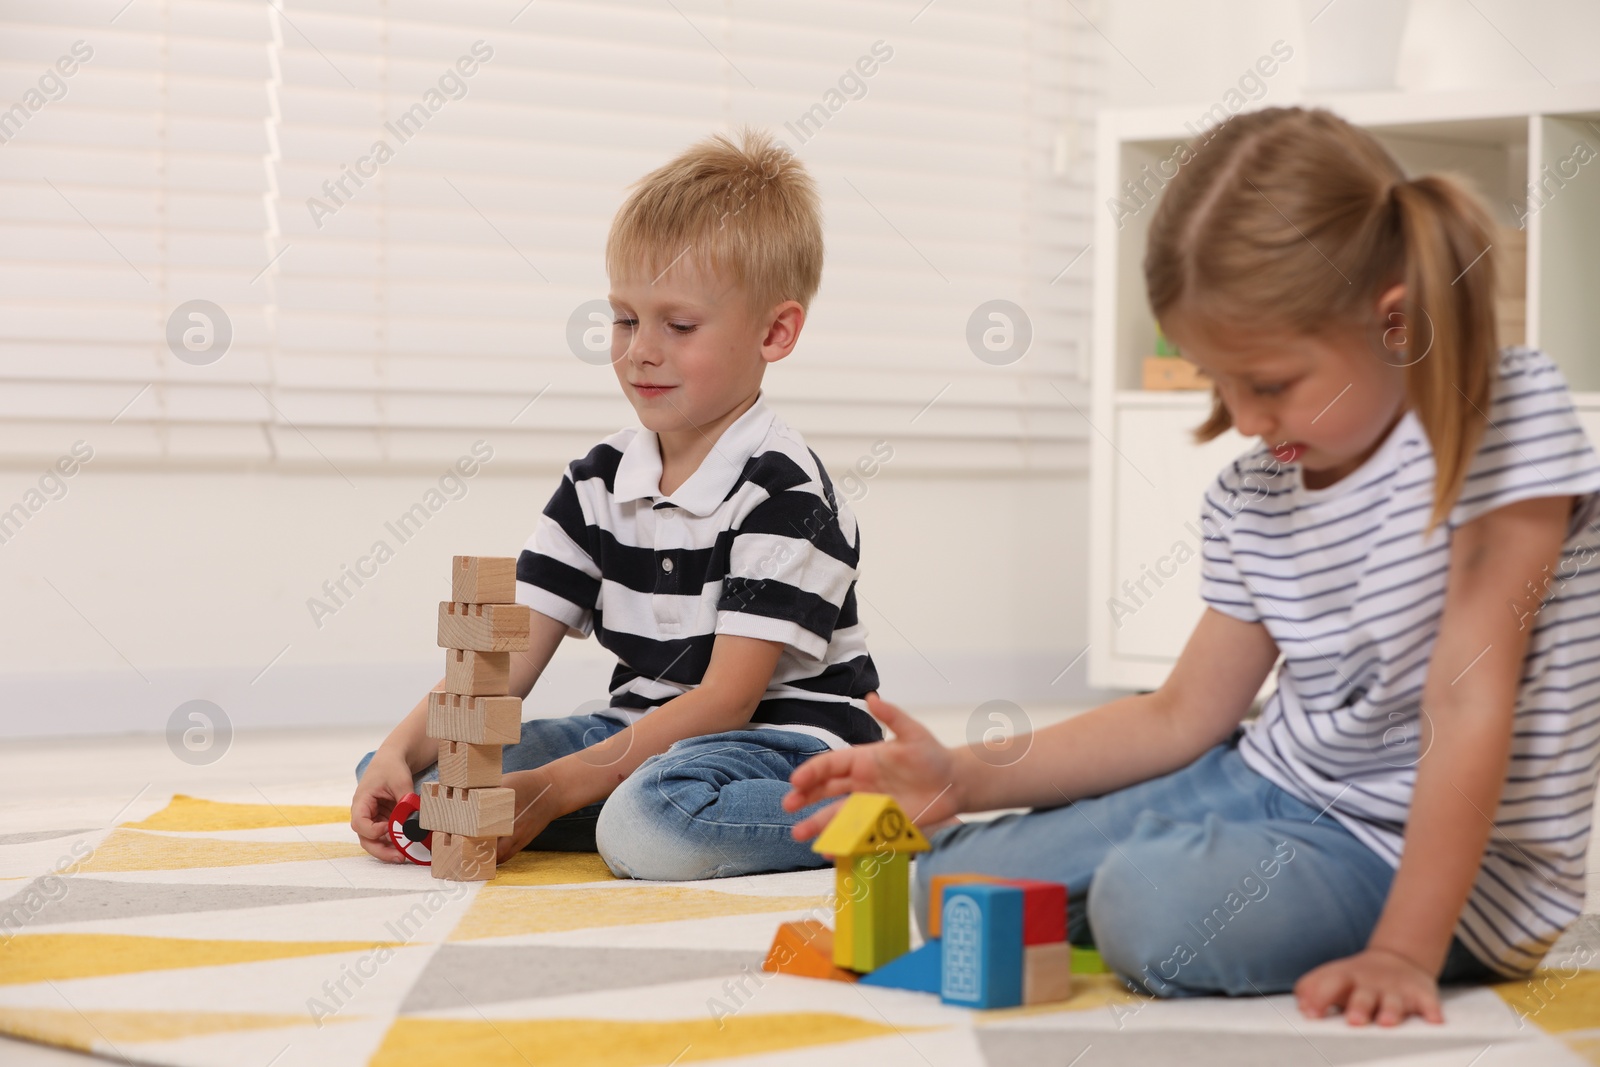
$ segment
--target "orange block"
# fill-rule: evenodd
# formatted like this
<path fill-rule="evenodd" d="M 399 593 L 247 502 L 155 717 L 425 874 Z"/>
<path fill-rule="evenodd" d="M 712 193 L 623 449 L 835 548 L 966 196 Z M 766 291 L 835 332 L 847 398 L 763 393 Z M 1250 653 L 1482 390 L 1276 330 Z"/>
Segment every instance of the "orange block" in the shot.
<path fill-rule="evenodd" d="M 956 885 L 979 883 L 999 883 L 1007 880 L 1000 877 L 968 872 L 960 872 L 934 875 L 930 884 L 928 921 L 925 925 L 926 937 L 932 939 L 940 936 L 940 925 L 943 908 L 942 895 L 945 888 Z"/>
<path fill-rule="evenodd" d="M 833 965 L 833 931 L 819 921 L 803 920 L 799 922 L 787 922 L 780 925 L 762 969 L 768 972 L 850 982 L 859 981 L 860 974 Z"/>

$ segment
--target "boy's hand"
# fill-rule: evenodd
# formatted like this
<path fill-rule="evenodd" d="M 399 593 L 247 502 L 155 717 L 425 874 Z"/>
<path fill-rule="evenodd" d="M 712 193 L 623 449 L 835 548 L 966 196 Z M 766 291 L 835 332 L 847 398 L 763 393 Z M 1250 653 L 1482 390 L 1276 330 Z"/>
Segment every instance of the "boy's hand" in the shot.
<path fill-rule="evenodd" d="M 925 833 L 949 821 L 963 809 L 961 791 L 955 782 L 953 752 L 938 742 L 930 731 L 901 709 L 878 698 L 875 693 L 867 696 L 869 711 L 895 734 L 894 739 L 819 754 L 798 767 L 790 777 L 791 790 L 781 799 L 784 810 L 792 812 L 827 797 L 856 792 L 889 793 Z M 802 842 L 818 835 L 832 819 L 843 800 L 815 813 L 792 827 L 793 838 Z"/>
<path fill-rule="evenodd" d="M 515 815 L 512 835 L 499 838 L 497 849 L 497 863 L 503 863 L 521 851 L 556 818 L 567 813 L 555 788 L 555 777 L 549 772 L 548 765 L 505 775 L 501 784 L 513 788 L 515 793 Z"/>
<path fill-rule="evenodd" d="M 405 860 L 388 837 L 387 829 L 391 814 L 397 801 L 413 791 L 413 775 L 404 760 L 386 753 L 380 749 L 369 763 L 359 782 L 352 801 L 350 825 L 367 851 L 384 862 L 401 863 Z"/>
<path fill-rule="evenodd" d="M 1311 1019 L 1323 1018 L 1330 1007 L 1341 1008 L 1349 1024 L 1359 1026 L 1375 1021 L 1382 1026 L 1396 1026 L 1414 1013 L 1435 1024 L 1444 1022 L 1435 976 L 1403 956 L 1386 950 L 1370 948 L 1360 953 L 1322 965 L 1301 977 L 1295 986 L 1294 992 L 1302 1013 Z"/>

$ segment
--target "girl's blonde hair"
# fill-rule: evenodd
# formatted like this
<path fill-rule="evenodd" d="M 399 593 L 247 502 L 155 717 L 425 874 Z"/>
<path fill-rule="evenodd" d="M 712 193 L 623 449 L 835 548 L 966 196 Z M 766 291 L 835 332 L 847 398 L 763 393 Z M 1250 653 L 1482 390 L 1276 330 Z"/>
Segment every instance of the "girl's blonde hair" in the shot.
<path fill-rule="evenodd" d="M 1485 426 L 1498 351 L 1494 310 L 1496 255 L 1490 252 L 1496 227 L 1488 209 L 1463 178 L 1434 173 L 1410 180 L 1375 137 L 1322 108 L 1277 107 L 1236 115 L 1190 143 L 1178 173 L 1166 187 L 1150 227 L 1143 266 L 1151 307 L 1158 320 L 1183 306 L 1195 319 L 1221 329 L 1320 334 L 1359 330 L 1373 341 L 1374 358 L 1382 358 L 1385 330 L 1403 325 L 1406 399 L 1426 432 L 1435 456 L 1437 475 L 1428 531 L 1446 518 L 1458 497 Z M 1210 441 L 1233 424 L 1217 390 L 1213 389 L 1212 412 L 1195 433 L 1196 442 Z M 1376 306 L 1381 293 L 1403 281 L 1405 294 L 1400 324 L 1378 322 Z"/>
<path fill-rule="evenodd" d="M 605 247 L 606 269 L 612 279 L 643 276 L 654 280 L 681 259 L 740 287 L 752 310 L 764 310 L 791 299 L 807 309 L 820 284 L 824 252 L 820 198 L 813 180 L 789 149 L 765 132 L 748 126 L 740 128 L 738 144 L 722 133 L 708 137 L 630 186 L 633 190 L 614 218 Z"/>

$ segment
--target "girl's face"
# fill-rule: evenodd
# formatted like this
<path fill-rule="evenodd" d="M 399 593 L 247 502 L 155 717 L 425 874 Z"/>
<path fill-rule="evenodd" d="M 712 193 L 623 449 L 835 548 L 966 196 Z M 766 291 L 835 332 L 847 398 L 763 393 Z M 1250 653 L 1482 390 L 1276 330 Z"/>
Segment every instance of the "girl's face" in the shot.
<path fill-rule="evenodd" d="M 1383 347 L 1375 349 L 1367 334 L 1356 329 L 1329 335 L 1251 335 L 1241 332 L 1224 336 L 1175 313 L 1161 326 L 1183 355 L 1211 378 L 1239 433 L 1261 438 L 1282 464 L 1300 463 L 1307 488 L 1325 488 L 1354 471 L 1375 451 L 1404 412 L 1404 335 L 1397 329 L 1383 333 Z M 1379 323 L 1396 323 L 1404 288 L 1396 285 L 1379 302 Z"/>

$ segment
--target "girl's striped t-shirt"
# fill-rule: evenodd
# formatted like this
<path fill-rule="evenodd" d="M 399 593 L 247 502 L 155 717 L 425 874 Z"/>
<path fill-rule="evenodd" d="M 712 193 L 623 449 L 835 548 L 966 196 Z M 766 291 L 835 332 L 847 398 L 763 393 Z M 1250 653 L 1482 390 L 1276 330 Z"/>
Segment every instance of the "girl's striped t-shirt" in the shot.
<path fill-rule="evenodd" d="M 1532 629 L 1516 702 L 1509 768 L 1487 851 L 1455 932 L 1480 959 L 1508 976 L 1528 974 L 1584 905 L 1586 854 L 1600 758 L 1600 459 L 1577 419 L 1566 381 L 1545 352 L 1520 346 L 1501 351 L 1483 438 L 1448 521 L 1423 538 L 1434 487 L 1434 453 L 1415 412 L 1407 411 L 1378 448 L 1357 470 L 1322 490 L 1305 488 L 1299 463 L 1281 464 L 1264 444 L 1235 461 L 1204 494 L 1201 597 L 1218 612 L 1265 625 L 1282 653 L 1275 689 L 1241 741 L 1242 756 L 1259 773 L 1332 817 L 1397 867 L 1419 762 L 1423 687 L 1444 606 L 1452 530 L 1494 509 L 1524 499 L 1560 495 L 1576 497 L 1559 563 L 1520 604 L 1505 606 Z"/>

